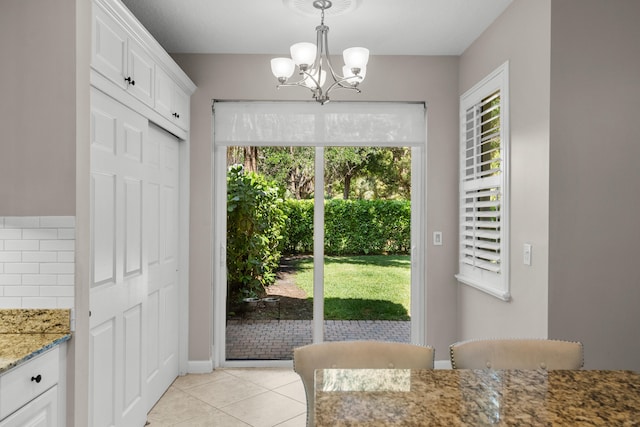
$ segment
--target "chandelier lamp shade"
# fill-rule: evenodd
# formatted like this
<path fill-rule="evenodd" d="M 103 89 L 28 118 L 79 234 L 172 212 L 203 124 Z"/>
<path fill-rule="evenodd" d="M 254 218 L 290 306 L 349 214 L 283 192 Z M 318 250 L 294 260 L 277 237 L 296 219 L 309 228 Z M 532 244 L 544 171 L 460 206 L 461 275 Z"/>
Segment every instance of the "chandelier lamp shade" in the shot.
<path fill-rule="evenodd" d="M 305 42 L 293 44 L 290 48 L 291 58 L 272 58 L 271 63 L 271 68 L 274 75 L 278 80 L 278 88 L 298 86 L 310 89 L 314 99 L 322 104 L 329 102 L 329 93 L 334 89 L 338 88 L 352 90 L 360 93 L 359 84 L 364 80 L 369 56 L 369 50 L 362 47 L 354 47 L 343 50 L 344 65 L 340 73 L 334 69 L 329 55 L 328 38 L 329 27 L 324 24 L 324 12 L 332 6 L 332 2 L 328 0 L 315 0 L 312 5 L 321 11 L 321 24 L 316 27 L 317 39 L 316 44 Z M 300 79 L 291 83 L 289 80 L 297 70 Z M 325 89 L 328 76 L 330 81 Z"/>

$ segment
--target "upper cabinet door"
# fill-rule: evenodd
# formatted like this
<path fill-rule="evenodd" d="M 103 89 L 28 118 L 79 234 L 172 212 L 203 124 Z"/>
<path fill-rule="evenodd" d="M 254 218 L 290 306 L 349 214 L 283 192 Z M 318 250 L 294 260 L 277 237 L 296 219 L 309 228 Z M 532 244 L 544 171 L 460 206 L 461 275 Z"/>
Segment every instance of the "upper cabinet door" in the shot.
<path fill-rule="evenodd" d="M 190 97 L 170 78 L 168 74 L 159 67 L 156 67 L 155 105 L 156 111 L 186 131 L 189 127 L 190 107 Z"/>
<path fill-rule="evenodd" d="M 190 97 L 182 89 L 175 85 L 173 94 L 174 120 L 176 124 L 180 127 L 185 130 L 189 129 L 190 119 Z"/>
<path fill-rule="evenodd" d="M 96 12 L 94 13 L 92 51 L 92 67 L 106 77 L 150 107 L 154 108 L 155 63 L 150 54 L 106 11 L 95 5 Z"/>
<path fill-rule="evenodd" d="M 149 54 L 137 43 L 132 39 L 128 39 L 128 74 L 130 78 L 128 89 L 131 93 L 146 104 L 152 107 L 154 106 L 154 99 L 155 65 L 153 60 Z"/>
<path fill-rule="evenodd" d="M 116 23 L 113 20 L 107 13 L 97 6 L 94 14 L 92 50 L 92 67 L 121 87 L 126 89 L 127 83 L 126 79 L 127 69 L 127 42 L 128 36 L 124 29 Z"/>
<path fill-rule="evenodd" d="M 173 98 L 173 93 L 175 84 L 165 71 L 164 72 L 160 66 L 156 66 L 155 100 L 155 107 L 156 111 L 166 118 L 170 119 L 172 118 L 173 108 L 172 102 Z"/>

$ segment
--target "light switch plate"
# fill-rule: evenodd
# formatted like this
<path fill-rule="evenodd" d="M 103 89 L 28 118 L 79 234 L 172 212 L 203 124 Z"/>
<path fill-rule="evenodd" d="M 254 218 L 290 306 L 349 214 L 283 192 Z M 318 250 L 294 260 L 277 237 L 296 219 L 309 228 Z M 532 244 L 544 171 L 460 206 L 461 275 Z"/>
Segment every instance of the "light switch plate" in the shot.
<path fill-rule="evenodd" d="M 442 232 L 438 231 L 435 231 L 433 234 L 433 244 L 437 246 L 439 246 L 443 244 L 442 236 Z"/>
<path fill-rule="evenodd" d="M 527 243 L 526 242 L 523 246 L 523 263 L 526 265 L 530 266 L 532 261 L 532 245 Z"/>

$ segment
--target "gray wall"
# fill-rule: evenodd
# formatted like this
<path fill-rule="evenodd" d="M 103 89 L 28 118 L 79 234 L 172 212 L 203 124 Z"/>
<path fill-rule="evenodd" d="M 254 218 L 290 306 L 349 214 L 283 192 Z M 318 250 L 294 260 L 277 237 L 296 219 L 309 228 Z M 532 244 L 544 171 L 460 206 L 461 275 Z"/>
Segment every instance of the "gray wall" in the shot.
<path fill-rule="evenodd" d="M 75 0 L 48 2 L 29 0 L 1 0 L 0 20 L 0 120 L 0 215 L 75 215 L 75 206 Z"/>
<path fill-rule="evenodd" d="M 636 271 L 640 241 L 640 165 L 640 141 L 638 135 L 640 115 L 640 4 L 637 0 L 564 0 L 553 1 L 551 12 L 551 61 L 550 194 L 549 336 L 574 338 L 584 342 L 586 368 L 640 369 L 640 280 Z"/>
<path fill-rule="evenodd" d="M 76 224 L 75 291 L 76 331 L 67 348 L 67 425 L 85 426 L 88 421 L 88 334 L 89 297 L 88 292 L 89 260 L 89 70 L 91 33 L 90 2 L 83 0 L 42 1 L 38 0 L 1 0 L 0 12 L 0 130 L 0 216 L 75 216 Z"/>
<path fill-rule="evenodd" d="M 515 1 L 461 56 L 459 95 L 463 93 L 508 59 L 510 68 L 510 136 L 511 140 L 510 187 L 510 256 L 511 260 L 510 281 L 512 301 L 505 302 L 465 285 L 459 285 L 457 313 L 459 339 L 491 337 L 547 337 L 548 244 L 549 224 L 548 218 L 549 174 L 549 108 L 550 0 Z M 522 251 L 524 242 L 533 245 L 532 266 L 523 265 Z"/>
<path fill-rule="evenodd" d="M 434 230 L 443 231 L 445 245 L 437 247 L 428 244 L 426 258 L 420 267 L 426 269 L 426 282 L 428 298 L 424 305 L 426 309 L 427 342 L 437 348 L 439 360 L 448 358 L 447 346 L 455 337 L 456 284 L 453 277 L 456 267 L 457 169 L 458 57 L 374 57 L 370 61 L 366 81 L 362 84 L 363 94 L 340 96 L 338 91 L 331 99 L 349 99 L 395 101 L 426 101 L 428 105 L 427 160 L 427 212 L 427 230 L 429 237 Z M 178 54 L 173 57 L 198 87 L 191 100 L 191 173 L 190 312 L 189 361 L 206 360 L 211 358 L 212 332 L 212 297 L 211 250 L 212 228 L 211 99 L 240 99 L 269 100 L 275 99 L 308 100 L 311 93 L 297 88 L 275 89 L 276 82 L 270 72 L 269 63 L 271 56 L 257 55 L 214 55 Z"/>
<path fill-rule="evenodd" d="M 504 61 L 509 59 L 511 68 L 511 285 L 513 300 L 507 304 L 463 285 L 459 289 L 457 312 L 459 339 L 493 336 L 534 336 L 583 341 L 585 345 L 585 368 L 640 370 L 640 309 L 640 283 L 634 270 L 635 250 L 640 240 L 637 210 L 640 205 L 640 167 L 640 147 L 636 129 L 640 116 L 640 24 L 640 3 L 635 0 L 516 0 L 460 58 L 460 94 Z M 524 242 L 533 243 L 533 266 L 522 265 L 522 246 Z"/>

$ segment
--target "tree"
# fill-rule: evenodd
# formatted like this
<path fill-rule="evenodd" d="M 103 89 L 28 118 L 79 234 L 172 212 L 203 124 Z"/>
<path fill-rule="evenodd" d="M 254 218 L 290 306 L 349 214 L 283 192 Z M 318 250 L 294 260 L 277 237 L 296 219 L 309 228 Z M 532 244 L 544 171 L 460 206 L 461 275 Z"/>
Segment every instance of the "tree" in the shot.
<path fill-rule="evenodd" d="M 252 146 L 248 147 L 244 147 L 244 168 L 246 172 L 253 172 L 258 173 L 258 147 Z"/>
<path fill-rule="evenodd" d="M 311 147 L 261 147 L 260 152 L 258 170 L 262 173 L 269 179 L 275 180 L 288 192 L 290 197 L 300 200 L 310 198 L 313 192 L 315 148 Z"/>
<path fill-rule="evenodd" d="M 368 181 L 376 199 L 399 199 L 410 200 L 411 192 L 411 147 L 393 147 L 380 150 L 377 156 L 373 157 L 367 165 L 366 175 L 365 179 Z"/>
<path fill-rule="evenodd" d="M 331 147 L 326 150 L 325 175 L 325 181 L 333 186 L 337 183 L 337 187 L 342 188 L 342 198 L 347 201 L 350 197 L 353 179 L 366 176 L 370 164 L 376 161 L 379 156 L 383 155 L 384 149 L 377 147 Z"/>
<path fill-rule="evenodd" d="M 330 147 L 325 150 L 325 167 L 326 197 L 332 199 L 335 193 L 341 194 L 343 199 L 410 199 L 411 179 L 411 149 L 407 147 Z M 299 200 L 312 198 L 314 192 L 315 162 L 315 147 L 281 147 L 228 147 L 227 165 L 244 164 L 246 169 L 255 167 L 257 172 L 264 174 L 267 179 L 276 181 L 288 196 Z"/>
<path fill-rule="evenodd" d="M 233 146 L 227 148 L 227 167 L 229 167 L 242 164 L 246 172 L 258 172 L 258 159 L 259 151 L 258 147 L 248 146 Z"/>

